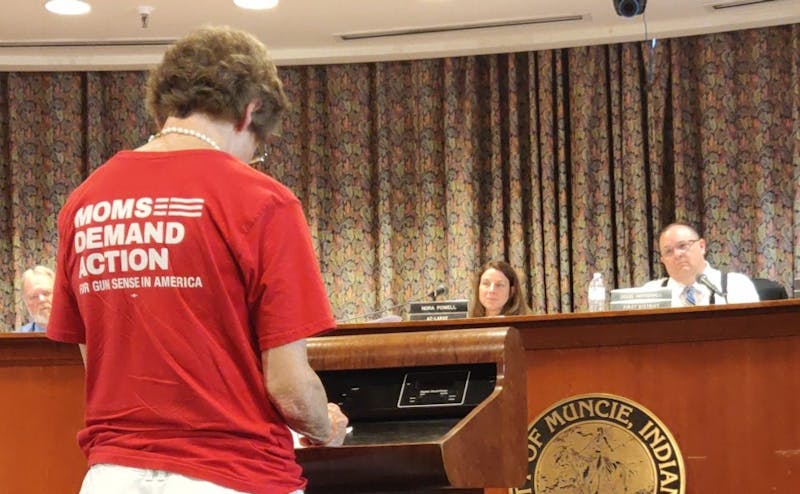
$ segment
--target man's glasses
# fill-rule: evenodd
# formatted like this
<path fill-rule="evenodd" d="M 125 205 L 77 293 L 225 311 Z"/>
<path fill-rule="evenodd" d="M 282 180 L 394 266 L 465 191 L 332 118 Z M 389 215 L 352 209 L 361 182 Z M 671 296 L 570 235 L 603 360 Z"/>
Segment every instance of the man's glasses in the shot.
<path fill-rule="evenodd" d="M 689 240 L 681 241 L 677 243 L 672 247 L 668 247 L 659 253 L 660 257 L 665 258 L 669 258 L 679 253 L 684 253 L 688 251 L 696 242 L 700 240 L 699 238 Z"/>
<path fill-rule="evenodd" d="M 29 303 L 41 302 L 52 298 L 52 290 L 43 290 L 27 294 L 24 298 Z"/>

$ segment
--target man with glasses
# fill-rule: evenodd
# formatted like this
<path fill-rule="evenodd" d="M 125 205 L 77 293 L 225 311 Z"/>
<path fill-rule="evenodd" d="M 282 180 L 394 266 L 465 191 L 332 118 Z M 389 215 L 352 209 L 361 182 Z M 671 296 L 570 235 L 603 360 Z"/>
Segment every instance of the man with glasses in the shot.
<path fill-rule="evenodd" d="M 52 306 L 52 298 L 54 279 L 54 273 L 51 269 L 40 265 L 38 265 L 25 271 L 22 277 L 22 297 L 31 319 L 31 321 L 17 329 L 16 332 L 45 332 Z"/>
<path fill-rule="evenodd" d="M 672 306 L 677 307 L 734 303 L 758 302 L 759 298 L 753 282 L 745 275 L 740 273 L 724 273 L 714 268 L 705 260 L 706 242 L 693 227 L 680 223 L 673 223 L 664 228 L 659 236 L 659 252 L 661 261 L 665 267 L 669 277 L 651 281 L 645 284 L 644 288 L 670 287 L 673 293 Z M 699 276 L 704 281 L 697 281 Z"/>

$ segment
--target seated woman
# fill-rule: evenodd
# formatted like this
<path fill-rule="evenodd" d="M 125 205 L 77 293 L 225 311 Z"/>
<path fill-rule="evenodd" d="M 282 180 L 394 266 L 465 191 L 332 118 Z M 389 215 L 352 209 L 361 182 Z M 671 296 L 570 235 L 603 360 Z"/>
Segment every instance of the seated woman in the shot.
<path fill-rule="evenodd" d="M 483 317 L 530 314 L 531 311 L 527 304 L 524 289 L 514 268 L 505 261 L 491 261 L 482 266 L 475 278 L 472 299 L 470 304 L 469 317 Z"/>

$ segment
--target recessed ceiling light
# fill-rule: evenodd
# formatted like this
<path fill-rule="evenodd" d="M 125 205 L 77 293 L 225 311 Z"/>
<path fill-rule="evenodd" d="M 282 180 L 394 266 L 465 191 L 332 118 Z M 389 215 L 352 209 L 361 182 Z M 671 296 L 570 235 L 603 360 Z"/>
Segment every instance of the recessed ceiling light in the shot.
<path fill-rule="evenodd" d="M 45 4 L 45 8 L 49 11 L 61 15 L 78 15 L 87 14 L 92 9 L 88 2 L 81 0 L 48 0 Z"/>
<path fill-rule="evenodd" d="M 234 4 L 241 8 L 255 10 L 264 10 L 273 8 L 277 6 L 280 0 L 234 0 Z"/>

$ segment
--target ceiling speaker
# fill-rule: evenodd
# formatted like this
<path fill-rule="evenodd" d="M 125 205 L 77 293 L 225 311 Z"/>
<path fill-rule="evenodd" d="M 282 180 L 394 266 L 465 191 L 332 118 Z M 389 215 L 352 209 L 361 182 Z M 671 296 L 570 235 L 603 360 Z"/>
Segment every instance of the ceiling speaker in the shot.
<path fill-rule="evenodd" d="M 617 14 L 622 17 L 634 17 L 643 14 L 645 10 L 647 0 L 612 0 Z"/>

